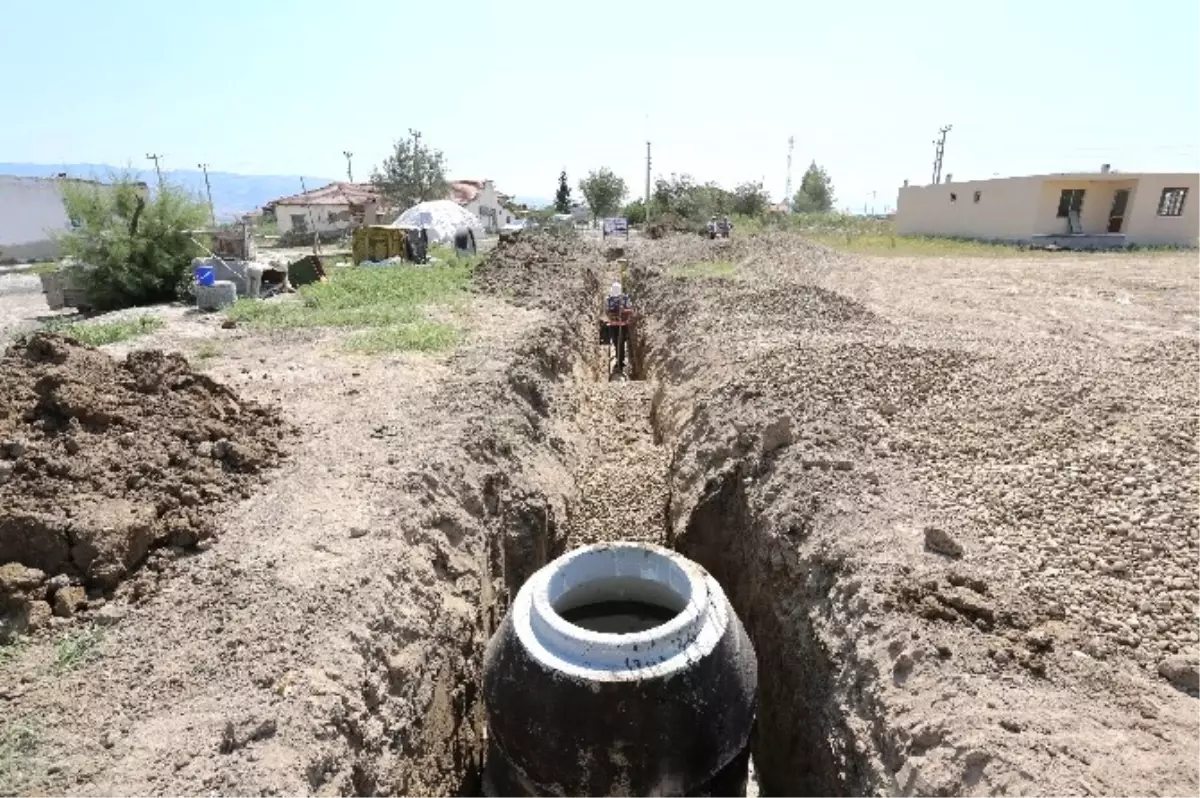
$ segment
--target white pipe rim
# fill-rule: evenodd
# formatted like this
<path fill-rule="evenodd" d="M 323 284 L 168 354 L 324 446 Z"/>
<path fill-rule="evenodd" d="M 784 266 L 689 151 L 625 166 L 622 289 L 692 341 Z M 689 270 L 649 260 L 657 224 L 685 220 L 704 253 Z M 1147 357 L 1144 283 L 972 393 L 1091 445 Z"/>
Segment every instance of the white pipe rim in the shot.
<path fill-rule="evenodd" d="M 598 682 L 634 681 L 665 677 L 687 668 L 713 651 L 726 632 L 729 622 L 729 605 L 718 583 L 703 568 L 666 548 L 642 543 L 604 543 L 581 547 L 558 558 L 537 571 L 520 589 L 511 609 L 516 637 L 531 657 L 546 667 L 577 678 Z M 606 587 L 621 591 L 615 598 L 638 599 L 652 593 L 656 604 L 673 603 L 676 616 L 648 630 L 622 634 L 592 631 L 565 620 L 554 607 L 566 595 L 593 582 L 602 583 L 592 600 L 604 600 Z"/>

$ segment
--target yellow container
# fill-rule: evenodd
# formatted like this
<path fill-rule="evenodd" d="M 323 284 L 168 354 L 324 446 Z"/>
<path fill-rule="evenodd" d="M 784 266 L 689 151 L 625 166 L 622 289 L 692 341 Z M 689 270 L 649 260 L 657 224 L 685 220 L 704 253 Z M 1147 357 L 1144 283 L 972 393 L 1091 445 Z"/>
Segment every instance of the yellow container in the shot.
<path fill-rule="evenodd" d="M 353 230 L 352 255 L 355 265 L 366 261 L 382 261 L 392 258 L 405 256 L 406 235 L 404 230 L 383 226 L 364 226 Z"/>

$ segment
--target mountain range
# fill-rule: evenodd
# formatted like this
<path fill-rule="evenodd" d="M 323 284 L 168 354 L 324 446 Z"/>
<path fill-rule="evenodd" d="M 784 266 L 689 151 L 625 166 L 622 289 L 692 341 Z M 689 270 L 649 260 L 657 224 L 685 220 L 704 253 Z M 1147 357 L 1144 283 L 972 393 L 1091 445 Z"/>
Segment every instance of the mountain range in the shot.
<path fill-rule="evenodd" d="M 228 220 L 255 209 L 275 199 L 300 193 L 304 184 L 309 191 L 335 181 L 331 178 L 306 175 L 253 175 L 214 171 L 208 171 L 208 178 L 211 186 L 213 206 L 218 219 Z M 80 163 L 42 164 L 0 162 L 0 174 L 24 177 L 49 177 L 64 173 L 69 177 L 107 181 L 111 175 L 119 174 L 127 170 L 105 164 Z M 164 170 L 163 178 L 204 199 L 206 190 L 204 176 L 200 170 Z M 514 201 L 536 208 L 550 204 L 545 198 L 516 196 Z M 152 170 L 130 170 L 136 178 L 153 186 L 158 178 Z"/>

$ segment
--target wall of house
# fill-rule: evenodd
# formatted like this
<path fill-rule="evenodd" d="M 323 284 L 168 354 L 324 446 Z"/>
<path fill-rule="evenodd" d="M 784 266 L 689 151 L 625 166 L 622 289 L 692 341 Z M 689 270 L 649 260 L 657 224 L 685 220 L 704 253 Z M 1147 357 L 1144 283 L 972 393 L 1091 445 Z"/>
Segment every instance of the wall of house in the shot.
<path fill-rule="evenodd" d="M 347 228 L 351 223 L 348 217 L 343 219 L 342 214 L 349 214 L 351 210 L 349 204 L 343 205 L 315 205 L 311 206 L 291 205 L 275 205 L 277 227 L 280 234 L 293 231 L 292 215 L 303 216 L 306 232 L 314 231 L 325 232 Z M 311 219 L 309 214 L 311 208 Z"/>
<path fill-rule="evenodd" d="M 0 262 L 51 259 L 58 257 L 61 250 L 52 237 L 53 232 L 70 229 L 70 224 L 64 205 L 59 185 L 52 179 L 6 176 L 0 176 Z"/>
<path fill-rule="evenodd" d="M 1069 189 L 1083 189 L 1084 193 L 1080 213 L 1082 232 L 1089 234 L 1104 234 L 1108 232 L 1108 224 L 1115 193 L 1120 189 L 1130 190 L 1125 221 L 1120 232 L 1128 234 L 1130 210 L 1137 199 L 1139 183 L 1138 176 L 1130 175 L 1124 178 L 1086 179 L 1059 179 L 1047 178 L 1042 183 L 1033 233 L 1040 235 L 1065 235 L 1071 233 L 1068 217 L 1059 218 L 1057 214 L 1062 192 Z"/>
<path fill-rule="evenodd" d="M 897 233 L 903 235 L 922 235 L 1020 241 L 1030 236 L 1039 202 L 1040 180 L 1033 178 L 1011 178 L 997 180 L 956 182 L 924 186 L 909 186 L 900 188 L 895 220 Z"/>
<path fill-rule="evenodd" d="M 483 188 L 479 191 L 474 199 L 463 208 L 478 217 L 484 230 L 491 232 L 512 221 L 515 217 L 501 206 L 498 195 L 492 182 L 486 181 Z"/>
<path fill-rule="evenodd" d="M 1127 212 L 1125 230 L 1128 242 L 1144 246 L 1156 246 L 1169 245 L 1196 247 L 1200 242 L 1200 173 L 1181 173 L 1177 174 L 1150 174 L 1139 177 L 1137 190 L 1130 200 L 1130 208 Z M 1174 217 L 1158 216 L 1157 212 L 1163 188 L 1187 187 L 1182 216 Z"/>

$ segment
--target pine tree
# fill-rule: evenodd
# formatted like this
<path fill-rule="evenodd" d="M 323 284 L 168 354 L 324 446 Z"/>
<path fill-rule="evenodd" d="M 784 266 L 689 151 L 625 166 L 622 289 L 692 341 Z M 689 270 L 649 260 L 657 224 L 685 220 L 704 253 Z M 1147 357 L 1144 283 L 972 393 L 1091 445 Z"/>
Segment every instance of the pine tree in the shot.
<path fill-rule="evenodd" d="M 570 212 L 570 197 L 571 191 L 565 170 L 560 173 L 559 184 L 555 196 L 555 200 L 554 205 L 556 212 L 565 214 Z"/>

